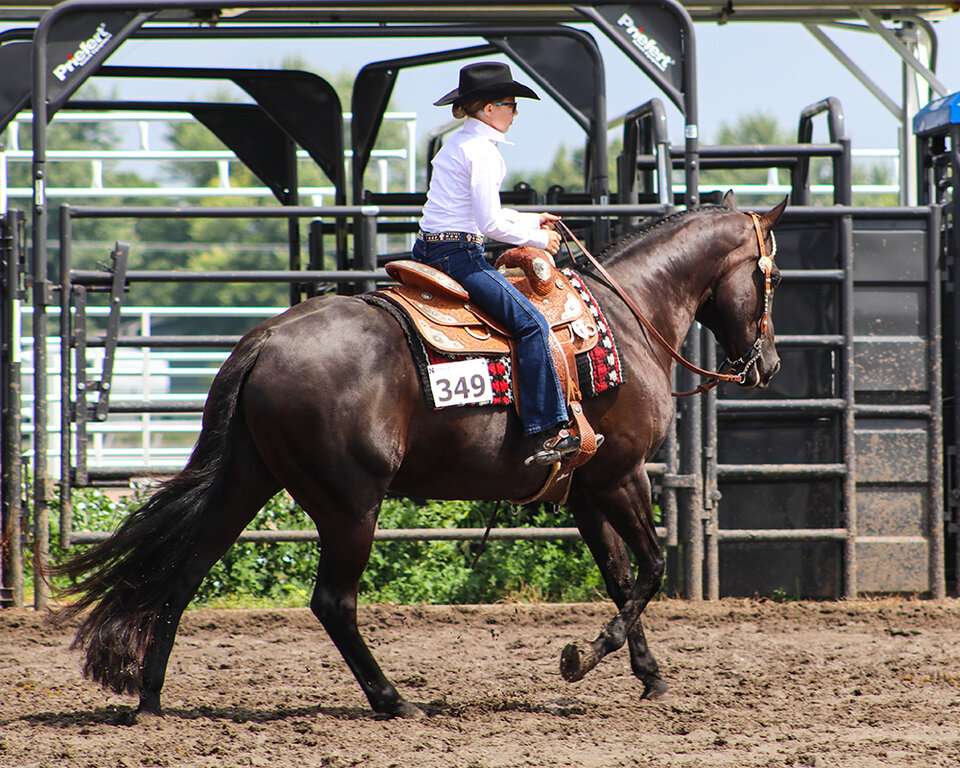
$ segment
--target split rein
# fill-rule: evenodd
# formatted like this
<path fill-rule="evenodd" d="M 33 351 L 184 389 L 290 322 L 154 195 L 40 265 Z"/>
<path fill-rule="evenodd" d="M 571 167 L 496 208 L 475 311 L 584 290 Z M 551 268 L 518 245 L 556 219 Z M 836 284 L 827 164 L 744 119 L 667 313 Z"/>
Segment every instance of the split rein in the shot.
<path fill-rule="evenodd" d="M 722 382 L 743 383 L 747 372 L 759 359 L 763 339 L 768 326 L 772 291 L 772 280 L 773 254 L 767 256 L 759 216 L 752 212 L 746 212 L 752 219 L 757 237 L 760 255 L 758 266 L 764 273 L 764 302 L 763 313 L 758 324 L 758 336 L 751 349 L 751 357 L 745 361 L 745 355 L 734 361 L 726 360 L 725 365 L 736 366 L 743 365 L 739 373 L 724 373 L 711 371 L 701 368 L 686 360 L 660 333 L 644 315 L 618 283 L 587 249 L 562 220 L 557 222 L 571 258 L 575 263 L 570 239 L 630 310 L 641 324 L 675 361 L 696 375 L 709 380 L 686 392 L 671 392 L 675 398 L 705 393 Z"/>

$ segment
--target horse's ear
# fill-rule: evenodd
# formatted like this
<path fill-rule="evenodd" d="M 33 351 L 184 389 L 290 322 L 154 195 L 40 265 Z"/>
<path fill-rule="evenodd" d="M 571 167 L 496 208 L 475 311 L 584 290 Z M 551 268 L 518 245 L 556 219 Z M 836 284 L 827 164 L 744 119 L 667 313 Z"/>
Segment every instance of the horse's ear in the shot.
<path fill-rule="evenodd" d="M 733 190 L 729 189 L 723 196 L 721 201 L 721 205 L 732 210 L 738 210 L 736 198 Z"/>
<path fill-rule="evenodd" d="M 786 196 L 783 201 L 775 207 L 766 213 L 762 215 L 761 220 L 762 224 L 767 232 L 774 228 L 780 219 L 787 205 L 788 199 Z"/>

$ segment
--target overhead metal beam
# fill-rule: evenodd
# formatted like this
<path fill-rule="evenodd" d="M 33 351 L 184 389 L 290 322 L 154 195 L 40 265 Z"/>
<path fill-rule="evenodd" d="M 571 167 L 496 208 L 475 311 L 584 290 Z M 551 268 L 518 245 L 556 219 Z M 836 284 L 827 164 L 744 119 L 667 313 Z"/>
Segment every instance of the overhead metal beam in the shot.
<path fill-rule="evenodd" d="M 462 3 L 457 0 L 377 0 L 326 2 L 321 0 L 308 4 L 294 1 L 275 8 L 250 8 L 224 12 L 213 3 L 209 4 L 208 18 L 222 25 L 234 22 L 249 23 L 364 23 L 387 24 L 399 22 L 489 22 L 492 16 L 503 22 L 531 23 L 576 21 L 578 17 L 572 6 L 552 0 L 523 0 L 514 4 L 498 0 L 470 0 Z M 927 19 L 945 18 L 956 13 L 956 3 L 940 2 L 905 3 L 870 0 L 848 0 L 812 2 L 772 2 L 768 0 L 689 0 L 681 3 L 695 21 L 724 23 L 733 22 L 806 22 L 820 24 L 835 21 L 860 19 L 858 11 L 865 8 L 885 18 L 898 19 L 914 14 Z M 15 0 L 0 0 L 0 21 L 17 22 L 36 22 L 59 2 L 19 2 Z M 186 16 L 181 9 L 162 14 L 163 21 L 199 21 L 196 15 Z M 600 0 L 592 5 L 617 4 Z"/>
<path fill-rule="evenodd" d="M 869 91 L 873 94 L 888 111 L 899 121 L 903 121 L 903 108 L 891 97 L 829 37 L 818 26 L 808 23 L 802 25 Z"/>
<path fill-rule="evenodd" d="M 884 40 L 906 65 L 912 69 L 929 84 L 931 88 L 939 96 L 945 96 L 950 92 L 931 70 L 920 61 L 903 41 L 898 38 L 894 32 L 885 26 L 874 12 L 865 8 L 859 11 L 860 15 L 873 31 Z"/>
<path fill-rule="evenodd" d="M 934 73 L 937 47 L 936 34 L 929 22 L 911 13 L 899 20 L 903 27 L 898 31 L 886 26 L 874 10 L 860 7 L 857 12 L 865 25 L 844 23 L 835 25 L 844 29 L 871 33 L 882 39 L 901 60 L 903 69 L 901 80 L 901 97 L 899 101 L 892 97 L 860 67 L 830 38 L 815 24 L 807 23 L 803 25 L 896 119 L 900 127 L 898 139 L 901 161 L 900 205 L 914 205 L 918 194 L 916 178 L 916 148 L 911 136 L 911 121 L 927 98 L 921 98 L 919 86 L 920 77 L 937 96 L 947 95 L 947 89 Z M 928 65 L 921 61 L 922 38 L 926 39 Z"/>

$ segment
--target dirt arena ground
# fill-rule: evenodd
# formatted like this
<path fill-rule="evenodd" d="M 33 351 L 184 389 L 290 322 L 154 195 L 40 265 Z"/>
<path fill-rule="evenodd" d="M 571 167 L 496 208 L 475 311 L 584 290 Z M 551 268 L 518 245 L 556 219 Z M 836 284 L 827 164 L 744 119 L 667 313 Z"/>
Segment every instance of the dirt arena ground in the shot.
<path fill-rule="evenodd" d="M 362 628 L 386 672 L 430 716 L 414 722 L 375 717 L 335 649 L 307 610 L 187 612 L 171 661 L 164 696 L 166 716 L 131 725 L 133 700 L 105 692 L 80 677 L 80 655 L 69 650 L 70 632 L 51 628 L 33 611 L 0 610 L 0 766 L 57 768 L 214 767 L 401 766 L 475 768 L 526 766 L 637 766 L 667 768 L 818 766 L 822 768 L 957 767 L 960 763 L 960 601 L 872 601 L 785 604 L 735 600 L 694 604 L 665 600 L 648 607 L 648 635 L 673 692 L 656 703 L 638 700 L 639 685 L 629 673 L 626 649 L 607 659 L 582 682 L 567 685 L 558 674 L 559 653 L 569 639 L 594 637 L 611 605 L 502 605 L 478 607 L 375 607 L 362 610 Z"/>

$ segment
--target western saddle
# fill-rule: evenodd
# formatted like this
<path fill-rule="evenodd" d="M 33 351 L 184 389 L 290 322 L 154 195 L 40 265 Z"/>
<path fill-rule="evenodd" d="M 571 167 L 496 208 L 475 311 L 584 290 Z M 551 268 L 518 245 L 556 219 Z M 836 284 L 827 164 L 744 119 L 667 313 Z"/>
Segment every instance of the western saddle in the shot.
<path fill-rule="evenodd" d="M 571 430 L 580 435 L 581 448 L 579 453 L 553 465 L 548 480 L 537 494 L 518 503 L 565 500 L 573 470 L 592 458 L 596 450 L 596 436 L 583 414 L 582 397 L 575 359 L 576 354 L 590 351 L 598 342 L 598 328 L 586 304 L 570 282 L 543 251 L 528 247 L 508 249 L 494 264 L 531 302 L 545 317 L 550 327 L 550 346 L 553 359 L 573 423 Z M 513 341 L 508 331 L 496 321 L 471 304 L 467 293 L 458 282 L 435 268 L 410 260 L 398 260 L 386 264 L 386 272 L 401 284 L 381 291 L 405 312 L 426 344 L 443 355 L 486 357 L 513 354 Z M 517 369 L 515 364 L 512 369 L 515 378 Z"/>

